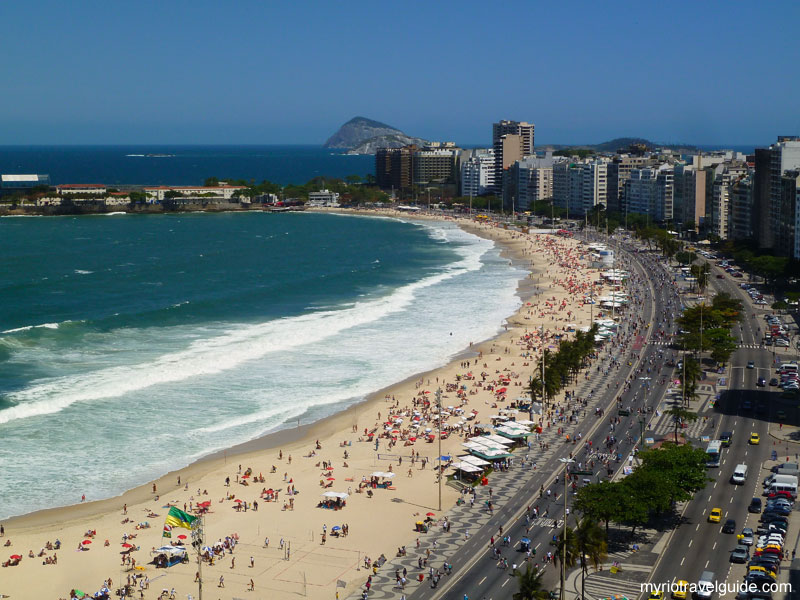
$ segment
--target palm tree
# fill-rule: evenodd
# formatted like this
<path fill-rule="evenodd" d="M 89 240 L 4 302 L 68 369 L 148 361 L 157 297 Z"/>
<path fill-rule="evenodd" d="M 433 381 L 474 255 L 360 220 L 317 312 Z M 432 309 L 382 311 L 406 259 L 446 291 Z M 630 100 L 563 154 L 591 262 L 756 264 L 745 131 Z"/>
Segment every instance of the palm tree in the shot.
<path fill-rule="evenodd" d="M 702 369 L 699 362 L 691 356 L 686 355 L 684 358 L 684 369 L 682 377 L 683 397 L 684 401 L 687 406 L 690 401 L 696 398 L 696 382 L 702 375 Z"/>
<path fill-rule="evenodd" d="M 512 595 L 513 600 L 545 600 L 550 595 L 542 587 L 542 582 L 543 570 L 535 570 L 529 562 L 525 571 L 520 571 L 516 574 L 518 585 L 518 591 Z"/>
<path fill-rule="evenodd" d="M 708 283 L 710 272 L 710 267 L 709 263 L 704 261 L 702 264 L 693 264 L 690 268 L 690 273 L 697 279 L 696 283 L 698 292 L 703 293 Z"/>
<path fill-rule="evenodd" d="M 674 434 L 675 444 L 678 444 L 678 432 L 679 426 L 682 422 L 687 421 L 695 422 L 698 418 L 698 414 L 684 409 L 676 405 L 664 411 L 672 416 L 674 424 Z"/>
<path fill-rule="evenodd" d="M 607 556 L 607 545 L 605 532 L 595 521 L 585 516 L 579 523 L 575 531 L 575 539 L 579 552 L 581 572 L 581 598 L 585 600 L 585 577 L 587 573 L 590 562 L 596 571 L 602 562 Z"/>
<path fill-rule="evenodd" d="M 557 550 L 554 555 L 554 563 L 557 564 L 562 560 L 564 566 L 559 571 L 560 580 L 562 593 L 562 597 L 565 597 L 564 588 L 565 584 L 564 577 L 566 569 L 570 569 L 575 566 L 578 560 L 578 548 L 575 531 L 572 528 L 568 527 L 558 536 L 556 544 Z"/>

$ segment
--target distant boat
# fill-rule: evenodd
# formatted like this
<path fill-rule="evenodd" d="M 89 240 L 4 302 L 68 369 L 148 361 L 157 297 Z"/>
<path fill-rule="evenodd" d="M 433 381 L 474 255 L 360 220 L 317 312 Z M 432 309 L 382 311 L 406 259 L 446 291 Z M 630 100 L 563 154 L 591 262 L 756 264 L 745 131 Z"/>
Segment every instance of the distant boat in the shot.
<path fill-rule="evenodd" d="M 167 154 L 151 153 L 149 154 L 127 154 L 126 157 L 150 157 L 155 158 L 172 157 L 176 156 L 173 154 Z"/>
<path fill-rule="evenodd" d="M 125 156 L 130 157 L 143 157 L 146 155 L 142 154 L 128 154 Z"/>

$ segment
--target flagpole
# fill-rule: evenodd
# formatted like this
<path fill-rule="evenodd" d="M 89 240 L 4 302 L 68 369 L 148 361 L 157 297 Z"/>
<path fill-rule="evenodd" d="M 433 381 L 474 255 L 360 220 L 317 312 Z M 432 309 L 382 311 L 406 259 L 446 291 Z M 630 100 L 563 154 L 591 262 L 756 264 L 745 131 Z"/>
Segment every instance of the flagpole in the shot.
<path fill-rule="evenodd" d="M 197 551 L 198 573 L 198 600 L 202 600 L 203 597 L 202 592 L 203 583 L 202 570 L 202 555 L 201 550 L 203 541 L 202 537 L 204 526 L 204 517 L 201 515 L 198 520 L 199 525 L 197 533 L 193 542 Z"/>

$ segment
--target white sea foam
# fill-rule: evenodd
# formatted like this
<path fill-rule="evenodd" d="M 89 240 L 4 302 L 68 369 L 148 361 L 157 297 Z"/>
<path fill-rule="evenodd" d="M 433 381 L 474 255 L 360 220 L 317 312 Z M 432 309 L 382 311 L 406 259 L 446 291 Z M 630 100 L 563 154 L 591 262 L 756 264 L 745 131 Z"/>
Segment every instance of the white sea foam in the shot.
<path fill-rule="evenodd" d="M 17 328 L 5 330 L 0 333 L 4 334 L 8 334 L 20 332 L 27 331 L 38 328 L 54 329 L 58 329 L 60 325 L 59 323 L 46 323 L 42 324 L 25 326 Z"/>
<path fill-rule="evenodd" d="M 145 363 L 112 367 L 85 374 L 46 380 L 9 395 L 9 399 L 17 405 L 0 412 L 0 424 L 20 419 L 57 413 L 78 402 L 86 402 L 118 397 L 153 386 L 183 381 L 192 378 L 214 375 L 273 353 L 280 353 L 329 338 L 353 327 L 372 322 L 405 309 L 421 291 L 458 275 L 481 269 L 481 256 L 492 246 L 491 242 L 464 247 L 461 251 L 464 257 L 441 272 L 405 286 L 382 298 L 358 302 L 352 308 L 319 312 L 252 325 L 234 325 L 222 334 L 193 342 L 183 350 L 166 354 Z"/>
<path fill-rule="evenodd" d="M 92 274 L 93 272 L 94 271 L 86 270 L 76 269 L 73 271 L 77 274 L 84 275 Z"/>

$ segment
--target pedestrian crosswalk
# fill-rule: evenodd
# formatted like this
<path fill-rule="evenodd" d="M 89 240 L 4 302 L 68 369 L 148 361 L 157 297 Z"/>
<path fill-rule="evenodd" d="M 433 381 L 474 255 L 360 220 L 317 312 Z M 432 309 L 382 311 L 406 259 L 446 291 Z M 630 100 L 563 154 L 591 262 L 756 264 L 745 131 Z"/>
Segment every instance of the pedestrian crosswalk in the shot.
<path fill-rule="evenodd" d="M 678 342 L 676 341 L 652 340 L 648 342 L 648 345 L 655 346 L 671 346 L 676 345 L 677 347 Z M 736 346 L 741 349 L 761 349 L 765 347 L 761 345 L 753 343 L 741 343 Z"/>
<path fill-rule="evenodd" d="M 584 581 L 586 599 L 599 600 L 605 598 L 625 597 L 633 600 L 639 597 L 642 591 L 642 584 L 637 581 L 633 581 L 622 578 L 620 572 L 614 575 L 608 574 L 590 573 Z M 579 577 L 576 582 L 577 592 L 580 593 L 581 585 Z"/>

